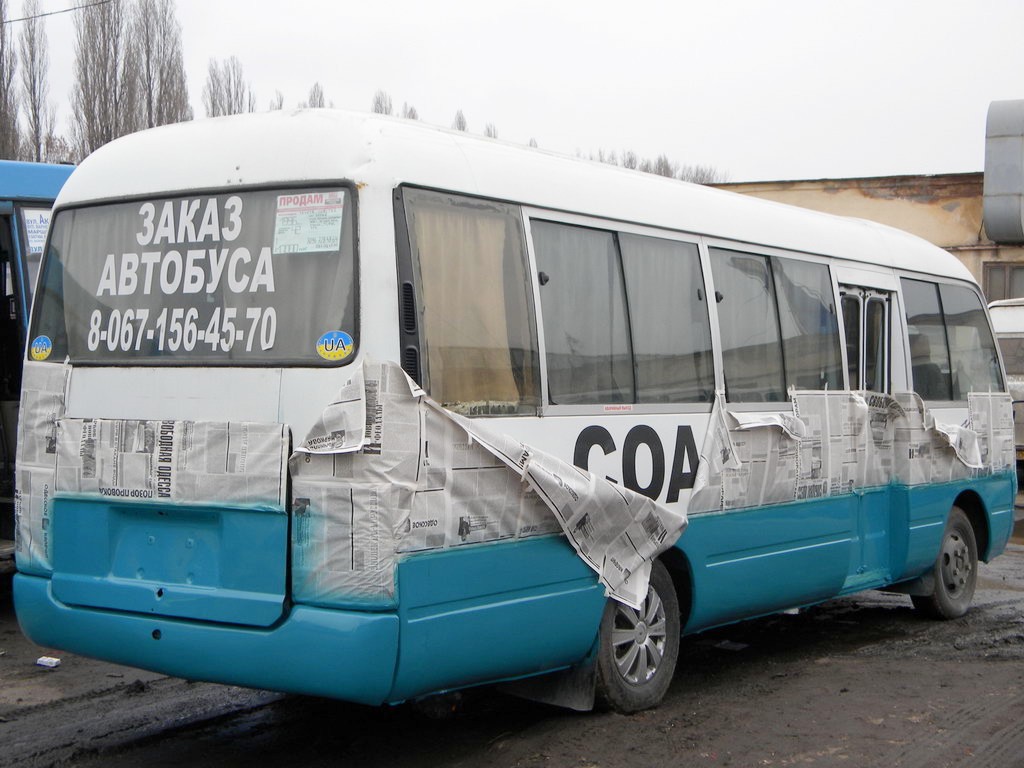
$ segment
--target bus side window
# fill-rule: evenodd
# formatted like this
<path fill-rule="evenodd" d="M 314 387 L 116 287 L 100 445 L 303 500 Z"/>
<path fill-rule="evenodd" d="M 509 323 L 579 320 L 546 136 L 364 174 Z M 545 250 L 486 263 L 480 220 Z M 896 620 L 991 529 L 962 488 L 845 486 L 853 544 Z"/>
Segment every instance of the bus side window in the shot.
<path fill-rule="evenodd" d="M 864 351 L 864 388 L 870 391 L 888 393 L 889 389 L 889 304 L 888 296 L 873 295 L 868 297 L 865 314 Z"/>
<path fill-rule="evenodd" d="M 966 400 L 969 392 L 1003 391 L 1003 382 L 994 342 L 981 300 L 974 291 L 966 287 L 947 284 L 940 284 L 939 289 L 950 352 L 953 400 Z"/>
<path fill-rule="evenodd" d="M 975 291 L 965 286 L 933 283 L 905 278 L 901 280 L 908 321 L 914 389 L 923 399 L 965 401 L 969 392 L 1003 391 L 1004 386 L 993 339 L 981 300 Z"/>
<path fill-rule="evenodd" d="M 710 252 L 713 278 L 718 301 L 718 311 L 727 398 L 730 402 L 781 402 L 786 399 L 781 338 L 778 321 L 776 297 L 767 257 L 713 248 Z"/>
<path fill-rule="evenodd" d="M 838 323 L 829 269 L 827 264 L 772 257 L 772 267 L 778 303 L 787 388 L 818 390 L 842 388 L 842 362 Z"/>
<path fill-rule="evenodd" d="M 952 400 L 952 394 L 949 357 L 937 284 L 904 278 L 901 282 L 907 318 L 913 383 L 915 391 L 925 400 Z"/>
<path fill-rule="evenodd" d="M 635 386 L 624 287 L 615 235 L 611 232 L 532 219 L 531 226 L 538 271 L 542 275 L 540 288 L 546 349 L 549 399 L 554 404 L 633 403 Z"/>
<path fill-rule="evenodd" d="M 705 297 L 697 244 L 644 236 L 619 234 L 629 307 L 637 383 L 637 402 L 644 403 L 688 402 L 711 402 L 714 392 L 714 375 L 708 307 Z"/>
<path fill-rule="evenodd" d="M 848 385 L 851 390 L 863 389 L 863 381 L 861 375 L 861 297 L 857 294 L 844 294 L 841 299 L 841 304 L 843 317 L 848 370 Z"/>
<path fill-rule="evenodd" d="M 849 389 L 889 393 L 889 316 L 890 298 L 888 294 L 873 289 L 854 286 L 840 286 L 848 366 Z"/>
<path fill-rule="evenodd" d="M 404 197 L 413 264 L 422 319 L 421 340 L 426 359 L 426 382 L 422 382 L 436 401 L 453 410 L 470 415 L 536 413 L 540 391 L 536 328 L 526 261 L 525 239 L 519 209 L 511 205 L 407 188 Z"/>

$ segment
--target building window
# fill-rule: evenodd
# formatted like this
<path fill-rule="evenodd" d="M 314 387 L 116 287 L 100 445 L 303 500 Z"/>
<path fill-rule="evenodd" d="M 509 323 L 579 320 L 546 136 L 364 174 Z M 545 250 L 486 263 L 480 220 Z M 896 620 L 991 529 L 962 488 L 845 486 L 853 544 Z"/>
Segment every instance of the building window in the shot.
<path fill-rule="evenodd" d="M 992 262 L 984 264 L 983 280 L 985 296 L 989 302 L 1003 299 L 1024 297 L 1024 264 Z"/>

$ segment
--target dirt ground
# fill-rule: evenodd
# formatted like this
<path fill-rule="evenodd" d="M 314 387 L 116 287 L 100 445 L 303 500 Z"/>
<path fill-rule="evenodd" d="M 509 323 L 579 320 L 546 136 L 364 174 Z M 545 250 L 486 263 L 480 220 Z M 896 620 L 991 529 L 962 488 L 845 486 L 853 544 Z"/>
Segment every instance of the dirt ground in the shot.
<path fill-rule="evenodd" d="M 974 607 L 964 619 L 940 623 L 917 617 L 907 597 L 874 592 L 830 602 L 795 615 L 781 614 L 683 640 L 678 671 L 665 702 L 657 709 L 631 716 L 563 711 L 480 688 L 442 704 L 457 711 L 440 718 L 421 707 L 366 708 L 326 700 L 188 682 L 84 659 L 34 646 L 22 637 L 11 614 L 9 584 L 0 585 L 0 766 L 328 766 L 571 766 L 575 768 L 675 765 L 704 766 L 1000 766 L 1024 766 L 1024 546 L 1012 543 L 1007 553 L 982 569 Z M 55 670 L 35 666 L 37 657 L 50 654 L 63 659 Z"/>

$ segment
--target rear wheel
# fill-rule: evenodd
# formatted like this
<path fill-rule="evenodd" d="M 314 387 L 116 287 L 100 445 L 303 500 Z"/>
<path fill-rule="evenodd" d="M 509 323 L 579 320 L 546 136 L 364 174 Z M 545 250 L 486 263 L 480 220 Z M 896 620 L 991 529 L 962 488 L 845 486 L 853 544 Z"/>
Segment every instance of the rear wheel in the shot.
<path fill-rule="evenodd" d="M 976 585 L 978 565 L 977 545 L 973 529 L 965 513 L 959 507 L 953 506 L 943 536 L 941 548 L 932 572 L 935 590 L 929 595 L 912 595 L 913 606 L 925 615 L 940 619 L 953 619 L 965 614 L 973 597 Z"/>
<path fill-rule="evenodd" d="M 680 618 L 678 600 L 671 577 L 661 561 L 654 561 L 647 595 L 638 611 L 614 600 L 608 600 L 601 623 L 599 651 L 597 659 L 596 694 L 599 702 L 618 712 L 630 713 L 656 706 L 663 698 L 672 680 L 678 656 L 680 637 Z"/>

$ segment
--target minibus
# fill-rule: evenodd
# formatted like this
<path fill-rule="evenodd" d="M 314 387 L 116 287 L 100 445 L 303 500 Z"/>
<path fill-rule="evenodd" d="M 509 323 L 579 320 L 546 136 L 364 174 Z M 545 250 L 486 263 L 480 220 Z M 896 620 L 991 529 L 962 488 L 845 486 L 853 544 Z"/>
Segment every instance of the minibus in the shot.
<path fill-rule="evenodd" d="M 39 644 L 183 677 L 385 705 L 490 682 L 581 710 L 598 703 L 627 713 L 659 704 L 673 679 L 681 636 L 870 589 L 897 589 L 926 615 L 950 620 L 969 610 L 980 562 L 1002 553 L 1010 535 L 1015 487 L 1011 404 L 985 304 L 968 270 L 951 254 L 900 231 L 385 116 L 304 110 L 196 121 L 128 135 L 96 151 L 73 173 L 56 201 L 28 337 L 18 457 L 17 615 L 26 634 Z"/>

